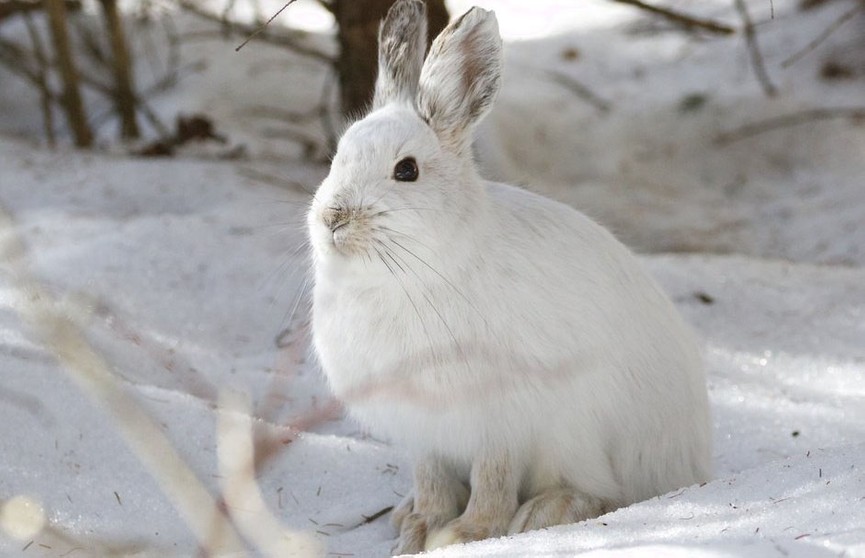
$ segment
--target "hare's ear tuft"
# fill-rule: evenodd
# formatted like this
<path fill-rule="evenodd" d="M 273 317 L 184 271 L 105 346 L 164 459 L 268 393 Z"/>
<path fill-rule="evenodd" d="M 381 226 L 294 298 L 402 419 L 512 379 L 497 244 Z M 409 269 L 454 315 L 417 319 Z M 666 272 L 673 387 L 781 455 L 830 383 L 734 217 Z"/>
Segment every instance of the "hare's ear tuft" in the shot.
<path fill-rule="evenodd" d="M 373 100 L 373 108 L 378 108 L 392 102 L 400 102 L 413 103 L 416 95 L 419 77 L 427 45 L 427 27 L 426 6 L 422 0 L 397 0 L 389 10 L 379 29 L 378 73 Z"/>
<path fill-rule="evenodd" d="M 470 142 L 472 129 L 491 108 L 500 87 L 502 63 L 502 45 L 495 13 L 475 7 L 445 28 L 433 43 L 428 57 L 421 71 L 417 102 L 419 113 L 436 132 L 442 142 L 460 153 Z"/>

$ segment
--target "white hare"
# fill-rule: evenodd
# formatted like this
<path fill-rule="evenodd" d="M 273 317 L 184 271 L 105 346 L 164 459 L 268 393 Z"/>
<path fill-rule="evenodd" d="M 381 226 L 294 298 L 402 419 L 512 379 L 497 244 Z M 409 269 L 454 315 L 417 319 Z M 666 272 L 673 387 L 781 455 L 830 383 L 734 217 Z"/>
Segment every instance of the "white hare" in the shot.
<path fill-rule="evenodd" d="M 392 514 L 400 533 L 396 551 L 403 553 L 582 520 L 710 477 L 710 426 L 705 378 L 697 343 L 673 306 L 628 250 L 604 229 L 570 207 L 512 186 L 482 181 L 472 158 L 472 129 L 492 106 L 500 85 L 502 46 L 494 13 L 474 8 L 449 25 L 435 40 L 426 59 L 426 16 L 422 0 L 397 0 L 382 24 L 379 39 L 379 74 L 371 113 L 348 129 L 340 141 L 330 172 L 316 193 L 307 219 L 314 263 L 313 336 L 316 354 L 332 389 L 356 419 L 372 431 L 411 451 L 416 461 L 413 491 Z"/>

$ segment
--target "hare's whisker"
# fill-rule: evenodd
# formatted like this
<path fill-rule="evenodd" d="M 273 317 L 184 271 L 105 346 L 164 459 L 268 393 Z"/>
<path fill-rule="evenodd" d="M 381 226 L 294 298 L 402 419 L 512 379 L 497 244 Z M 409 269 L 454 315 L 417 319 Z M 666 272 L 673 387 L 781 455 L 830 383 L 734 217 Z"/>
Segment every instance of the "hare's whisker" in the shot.
<path fill-rule="evenodd" d="M 391 274 L 396 280 L 398 284 L 406 296 L 415 313 L 418 317 L 419 322 L 428 342 L 429 346 L 433 347 L 432 338 L 428 329 L 425 321 L 418 307 L 400 278 L 396 274 L 394 270 L 378 248 L 373 248 L 379 258 Z"/>
<path fill-rule="evenodd" d="M 396 257 L 408 268 L 417 280 L 422 288 L 420 292 L 421 295 L 436 315 L 450 336 L 453 342 L 457 352 L 466 368 L 470 370 L 469 360 L 462 346 L 447 321 L 432 300 L 432 291 L 422 278 L 412 267 L 409 262 L 389 249 L 385 244 L 379 241 L 386 253 L 399 268 L 405 273 L 403 266 L 398 263 Z"/>
<path fill-rule="evenodd" d="M 300 306 L 302 300 L 306 297 L 307 291 L 310 285 L 310 278 L 308 274 L 306 274 L 296 296 L 293 304 L 290 310 L 285 315 L 283 318 L 283 323 L 290 327 L 294 324 L 296 314 Z"/>
<path fill-rule="evenodd" d="M 413 251 L 409 249 L 397 240 L 391 238 L 388 240 L 417 260 L 429 269 L 445 282 L 449 287 L 465 301 L 484 322 L 487 325 L 489 325 L 487 320 L 474 304 L 451 280 L 446 277 L 434 267 L 425 260 L 419 256 Z"/>

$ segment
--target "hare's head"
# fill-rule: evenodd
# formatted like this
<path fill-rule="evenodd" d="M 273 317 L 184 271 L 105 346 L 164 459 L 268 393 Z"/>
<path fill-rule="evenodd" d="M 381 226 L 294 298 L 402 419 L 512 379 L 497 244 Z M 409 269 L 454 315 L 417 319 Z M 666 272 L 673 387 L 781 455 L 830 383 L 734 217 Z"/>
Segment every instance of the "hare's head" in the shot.
<path fill-rule="evenodd" d="M 318 189 L 309 214 L 309 230 L 316 258 L 363 259 L 394 266 L 399 265 L 394 256 L 400 244 L 411 251 L 421 244 L 430 252 L 453 244 L 453 235 L 466 232 L 483 194 L 471 154 L 472 129 L 490 109 L 499 88 L 502 62 L 500 39 L 495 14 L 475 7 L 453 22 L 436 38 L 425 61 L 427 40 L 425 4 L 420 0 L 397 0 L 380 26 L 378 74 L 371 112 L 348 129 L 339 142 L 329 174 Z"/>

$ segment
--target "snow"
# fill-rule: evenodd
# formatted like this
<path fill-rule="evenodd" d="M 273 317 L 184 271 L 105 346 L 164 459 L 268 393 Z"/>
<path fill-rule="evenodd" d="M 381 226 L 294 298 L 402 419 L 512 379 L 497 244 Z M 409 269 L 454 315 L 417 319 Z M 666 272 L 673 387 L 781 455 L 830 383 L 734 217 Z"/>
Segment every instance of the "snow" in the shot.
<path fill-rule="evenodd" d="M 211 40 L 184 45 L 184 56 L 207 65 L 152 101 L 160 113 L 204 111 L 233 145 L 245 145 L 246 159 L 219 161 L 205 150 L 170 160 L 130 158 L 113 145 L 101 152 L 49 151 L 31 142 L 40 132 L 38 105 L 14 79 L 0 78 L 0 540 L 3 556 L 193 556 L 214 532 L 261 555 L 313 555 L 322 546 L 328 555 L 387 556 L 396 537 L 385 512 L 410 488 L 410 465 L 399 451 L 343 418 L 306 349 L 302 296 L 307 278 L 303 226 L 308 194 L 328 171 L 324 165 L 299 158 L 303 147 L 267 131 L 282 125 L 277 119 L 252 116 L 251 106 L 303 110 L 316 103 L 325 70 L 254 42 L 235 55 L 234 44 Z M 440 550 L 434 556 L 865 556 L 865 127 L 843 117 L 788 127 L 724 144 L 717 136 L 753 121 L 815 107 L 861 107 L 865 62 L 853 55 L 861 42 L 862 14 L 841 28 L 823 45 L 786 70 L 780 64 L 850 8 L 841 0 L 804 14 L 791 2 L 774 1 L 775 19 L 769 19 L 768 3 L 749 2 L 778 98 L 765 98 L 751 74 L 742 38 L 694 37 L 674 31 L 648 34 L 646 17 L 625 6 L 587 0 L 575 11 L 569 2 L 485 2 L 498 11 L 507 44 L 506 83 L 498 107 L 480 132 L 479 152 L 487 174 L 518 182 L 586 210 L 643 253 L 642 259 L 705 341 L 715 432 L 715 481 L 655 498 L 583 523 Z M 738 23 L 730 2 L 682 1 L 670 4 L 705 17 Z M 563 74 L 589 87 L 612 108 L 605 112 L 548 78 L 548 70 Z M 297 15 L 284 18 L 317 34 L 328 28 L 326 17 L 308 1 Z M 818 80 L 819 66 L 829 57 L 852 65 L 853 79 Z M 247 470 L 251 434 L 258 459 L 254 477 Z M 299 128 L 313 137 L 324 137 L 316 121 Z M 232 525 L 215 520 L 215 509 L 229 509 Z M 105 127 L 99 141 L 109 146 L 111 130 Z M 456 14 L 471 2 L 450 2 Z M 700 94 L 696 109 L 683 101 Z"/>

